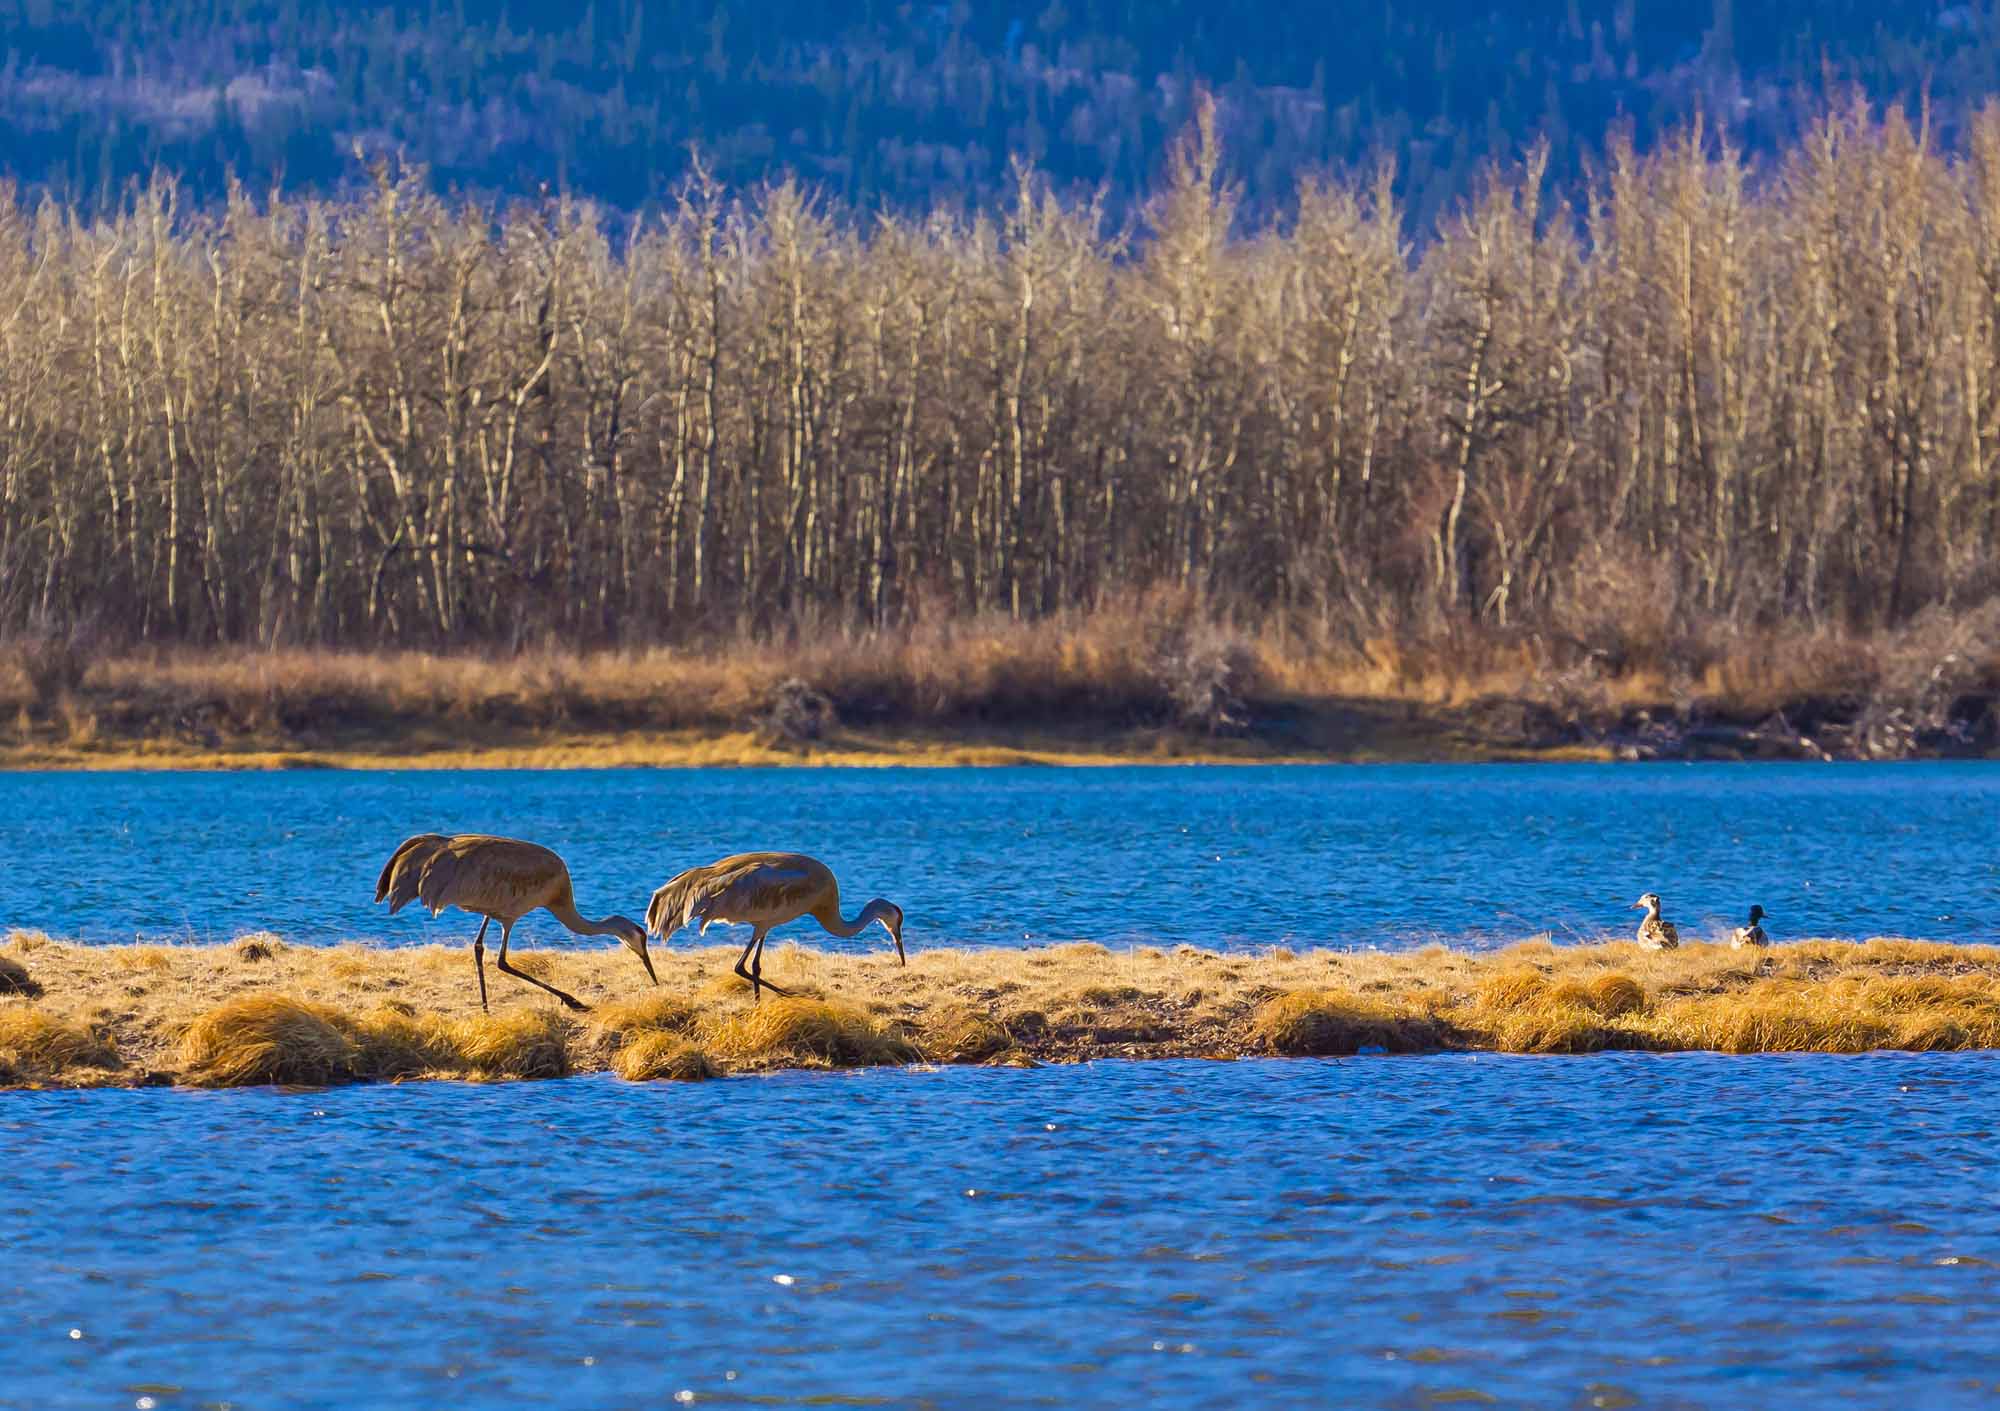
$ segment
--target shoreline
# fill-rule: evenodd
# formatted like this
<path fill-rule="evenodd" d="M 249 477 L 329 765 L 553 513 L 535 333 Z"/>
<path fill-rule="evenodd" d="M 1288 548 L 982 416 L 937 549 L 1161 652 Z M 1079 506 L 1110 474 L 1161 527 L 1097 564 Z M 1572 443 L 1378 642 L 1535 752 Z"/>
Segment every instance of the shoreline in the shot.
<path fill-rule="evenodd" d="M 517 952 L 519 967 L 575 993 L 593 1008 L 572 1014 L 536 988 L 486 967 L 493 1012 L 481 1014 L 469 947 L 295 946 L 264 932 L 219 945 L 84 945 L 16 931 L 0 949 L 0 1036 L 0 1088 L 295 1085 L 426 1079 L 531 1079 L 610 1070 L 629 1080 L 706 1078 L 738 1072 L 924 1063 L 1028 1066 L 1093 1060 L 1466 1052 L 1581 1054 L 1610 1050 L 1834 1053 L 2000 1049 L 2000 947 L 1893 939 L 1792 942 L 1757 952 L 1697 941 L 1672 952 L 1647 952 L 1628 940 L 1558 947 L 1542 938 L 1499 950 L 1213 952 L 1190 947 L 1115 952 L 1089 942 L 1021 950 L 943 948 L 913 951 L 907 969 L 883 952 L 829 952 L 789 943 L 767 954 L 766 976 L 798 993 L 753 1004 L 728 946 L 656 946 L 657 989 L 621 947 Z"/>
<path fill-rule="evenodd" d="M 699 647 L 567 652 L 548 648 L 503 658 L 406 650 L 187 648 L 100 654 L 70 642 L 0 644 L 0 768 L 17 770 L 379 768 L 603 768 L 627 766 L 948 766 L 1266 763 L 2000 758 L 2000 661 L 1942 689 L 1925 670 L 1917 698 L 1903 683 L 1907 643 L 1737 642 L 1702 669 L 1583 670 L 1547 641 L 1537 648 L 1499 638 L 1378 645 L 1372 655 L 1237 633 L 1219 658 L 1196 661 L 1162 647 L 1196 629 L 1108 612 L 1073 622 L 977 623 L 787 646 L 742 639 Z M 1813 669 L 1777 677 L 1765 659 L 1788 651 Z"/>
<path fill-rule="evenodd" d="M 1078 739 L 1029 731 L 995 730 L 910 734 L 855 731 L 804 745 L 771 743 L 748 731 L 629 732 L 554 736 L 530 741 L 467 745 L 402 745 L 386 738 L 332 746 L 288 747 L 259 742 L 212 748 L 159 740 L 88 746 L 32 745 L 0 746 L 0 770 L 19 772 L 98 772 L 131 771 L 246 772 L 297 769 L 362 771 L 476 769 L 524 770 L 705 767 L 910 768 L 1041 766 L 1075 768 L 1213 765 L 1314 765 L 1353 763 L 1615 762 L 1610 748 L 1576 745 L 1545 748 L 1461 745 L 1443 750 L 1392 747 L 1315 751 L 1249 738 L 1218 741 L 1131 731 Z"/>

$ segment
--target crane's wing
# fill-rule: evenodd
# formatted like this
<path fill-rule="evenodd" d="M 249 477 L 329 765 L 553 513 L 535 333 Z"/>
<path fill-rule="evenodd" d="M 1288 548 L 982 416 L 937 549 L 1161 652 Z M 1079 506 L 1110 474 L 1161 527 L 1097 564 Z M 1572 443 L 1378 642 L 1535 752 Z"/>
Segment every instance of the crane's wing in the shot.
<path fill-rule="evenodd" d="M 647 913 L 648 932 L 664 938 L 691 921 L 751 921 L 767 914 L 783 914 L 793 903 L 805 900 L 816 890 L 813 873 L 805 867 L 767 859 L 731 859 L 679 873 L 653 894 Z"/>
<path fill-rule="evenodd" d="M 379 876 L 374 900 L 378 903 L 388 900 L 392 914 L 411 901 L 418 899 L 421 878 L 427 864 L 450 840 L 444 835 L 429 833 L 412 836 L 398 846 Z"/>

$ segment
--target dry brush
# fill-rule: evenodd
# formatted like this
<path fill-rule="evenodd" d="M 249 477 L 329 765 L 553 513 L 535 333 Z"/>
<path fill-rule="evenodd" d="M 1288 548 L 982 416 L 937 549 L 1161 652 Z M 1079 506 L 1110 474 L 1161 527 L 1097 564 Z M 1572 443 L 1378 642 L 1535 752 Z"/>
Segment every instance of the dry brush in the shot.
<path fill-rule="evenodd" d="M 1614 146 L 1580 209 L 1545 200 L 1541 152 L 1495 169 L 1481 197 L 1411 240 L 1386 181 L 1308 184 L 1281 223 L 1247 228 L 1208 112 L 1195 123 L 1135 230 L 1115 233 L 1094 209 L 1058 203 L 1030 173 L 996 216 L 859 219 L 788 183 L 736 194 L 698 177 L 675 208 L 614 235 L 589 208 L 557 199 L 498 211 L 442 201 L 418 174 L 387 171 L 360 197 L 187 212 L 163 181 L 101 220 L 1 201 L 0 632 L 17 635 L 39 709 L 56 713 L 81 681 L 76 642 L 465 645 L 634 643 L 1092 610 L 1118 594 L 1162 584 L 1236 618 L 1315 623 L 1350 645 L 1478 626 L 1569 642 L 1577 670 L 1618 672 L 1701 628 L 1872 631 L 1980 603 L 2000 592 L 2000 110 L 1978 115 L 1956 145 L 1855 104 L 1826 111 L 1794 149 L 1760 170 L 1698 126 L 1639 154 Z M 1208 645 L 1161 644 L 1184 668 L 1184 708 L 1227 721 Z"/>
<path fill-rule="evenodd" d="M 1186 947 L 1115 952 L 1088 943 L 1026 950 L 930 950 L 913 955 L 907 970 L 867 957 L 788 946 L 772 954 L 771 974 L 800 993 L 754 1004 L 726 946 L 676 949 L 657 958 L 663 986 L 638 993 L 608 950 L 527 951 L 522 959 L 595 1004 L 584 1017 L 527 999 L 480 1014 L 468 956 L 461 949 L 280 946 L 91 946 L 32 939 L 10 943 L 8 959 L 31 959 L 43 993 L 0 998 L 0 1085 L 317 1084 L 426 1078 L 531 1079 L 610 1070 L 629 1080 L 697 1080 L 740 1071 L 927 1063 L 1027 1064 L 1118 1058 L 1324 1056 L 1480 1051 L 1571 1055 L 1611 1050 L 1766 1052 L 1933 1051 L 2000 1047 L 2000 948 L 1909 941 L 1801 942 L 1756 952 L 1700 942 L 1659 954 L 1622 941 L 1559 947 L 1537 940 L 1496 952 L 1212 952 Z"/>

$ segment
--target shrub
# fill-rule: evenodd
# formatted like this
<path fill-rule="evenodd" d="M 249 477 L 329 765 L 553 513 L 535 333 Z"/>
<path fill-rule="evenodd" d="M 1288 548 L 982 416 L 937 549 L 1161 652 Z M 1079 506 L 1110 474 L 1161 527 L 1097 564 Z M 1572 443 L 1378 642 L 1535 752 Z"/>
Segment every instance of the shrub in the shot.
<path fill-rule="evenodd" d="M 661 1030 L 641 1034 L 618 1051 L 613 1061 L 613 1069 L 620 1077 L 630 1081 L 672 1080 L 677 1081 L 702 1081 L 720 1076 L 720 1072 L 701 1048 L 676 1035 Z"/>
<path fill-rule="evenodd" d="M 231 1000 L 197 1018 L 185 1032 L 180 1050 L 188 1079 L 197 1085 L 225 1087 L 270 1084 L 318 1085 L 349 1081 L 358 1076 L 359 1049 L 342 1024 L 340 1014 L 329 1007 L 270 995 L 253 995 Z"/>

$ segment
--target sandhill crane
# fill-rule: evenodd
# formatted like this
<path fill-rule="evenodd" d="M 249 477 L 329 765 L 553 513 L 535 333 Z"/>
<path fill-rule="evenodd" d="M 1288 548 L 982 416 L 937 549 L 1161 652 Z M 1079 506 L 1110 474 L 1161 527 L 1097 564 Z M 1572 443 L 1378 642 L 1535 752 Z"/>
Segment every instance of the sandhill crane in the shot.
<path fill-rule="evenodd" d="M 692 920 L 700 920 L 702 931 L 715 922 L 750 924 L 754 930 L 735 966 L 736 973 L 752 983 L 755 998 L 767 987 L 782 996 L 791 992 L 761 980 L 761 953 L 766 934 L 775 927 L 810 914 L 829 934 L 844 938 L 855 936 L 873 922 L 879 922 L 890 935 L 901 963 L 907 964 L 901 935 L 904 917 L 901 907 L 879 897 L 868 902 L 851 922 L 841 917 L 838 885 L 830 869 L 813 858 L 796 853 L 766 852 L 735 855 L 678 874 L 653 894 L 646 917 L 649 933 L 665 938 Z"/>
<path fill-rule="evenodd" d="M 1678 948 L 1678 928 L 1661 918 L 1661 899 L 1656 893 L 1648 892 L 1633 904 L 1633 909 L 1645 909 L 1648 914 L 1642 920 L 1637 935 L 1638 943 L 1645 948 L 1659 950 Z"/>
<path fill-rule="evenodd" d="M 1761 947 L 1769 945 L 1769 938 L 1760 923 L 1766 914 L 1760 905 L 1753 905 L 1749 913 L 1748 924 L 1734 929 L 1731 934 L 1730 943 L 1732 948 Z"/>
<path fill-rule="evenodd" d="M 408 838 L 396 850 L 380 874 L 374 900 L 389 902 L 391 914 L 415 899 L 435 915 L 452 906 L 484 917 L 473 944 L 482 1008 L 488 1008 L 483 963 L 483 938 L 492 919 L 503 925 L 497 962 L 500 970 L 549 991 L 575 1011 L 588 1008 L 567 993 L 508 964 L 507 949 L 512 926 L 530 911 L 545 908 L 576 935 L 615 935 L 638 955 L 655 985 L 658 981 L 649 958 L 647 932 L 631 919 L 615 915 L 591 922 L 576 911 L 568 868 L 556 853 L 540 845 L 520 840 L 477 834 L 452 835 L 424 834 Z"/>

